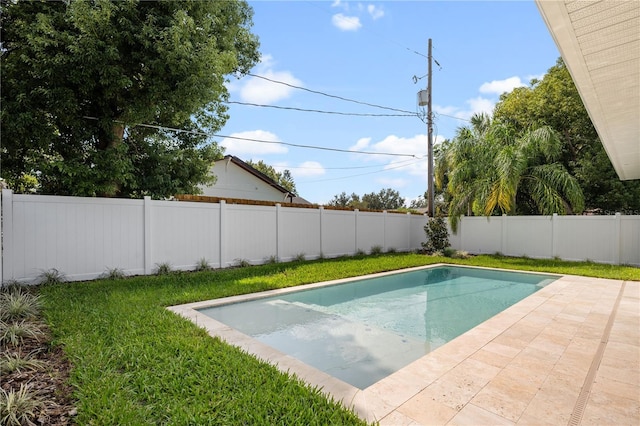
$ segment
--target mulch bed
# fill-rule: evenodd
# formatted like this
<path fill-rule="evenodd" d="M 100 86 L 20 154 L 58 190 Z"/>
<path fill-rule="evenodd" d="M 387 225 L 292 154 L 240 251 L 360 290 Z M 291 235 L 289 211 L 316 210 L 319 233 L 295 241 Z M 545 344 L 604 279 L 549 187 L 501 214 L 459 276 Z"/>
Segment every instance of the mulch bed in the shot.
<path fill-rule="evenodd" d="M 37 425 L 59 426 L 76 424 L 74 419 L 77 413 L 73 396 L 73 389 L 68 383 L 71 365 L 60 347 L 51 345 L 49 329 L 42 323 L 41 328 L 45 333 L 45 337 L 38 340 L 31 338 L 24 338 L 22 345 L 1 347 L 2 354 L 14 355 L 19 354 L 23 357 L 28 357 L 45 363 L 45 367 L 32 371 L 28 370 L 10 373 L 3 373 L 0 383 L 1 388 L 6 392 L 19 390 L 22 383 L 28 385 L 31 392 L 44 401 L 44 407 L 31 421 Z"/>

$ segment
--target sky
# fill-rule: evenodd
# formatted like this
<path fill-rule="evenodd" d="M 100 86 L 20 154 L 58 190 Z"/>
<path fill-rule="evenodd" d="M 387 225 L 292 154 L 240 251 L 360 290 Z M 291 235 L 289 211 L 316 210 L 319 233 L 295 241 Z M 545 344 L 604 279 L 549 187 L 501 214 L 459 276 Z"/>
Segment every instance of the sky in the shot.
<path fill-rule="evenodd" d="M 245 161 L 263 161 L 281 172 L 286 169 L 291 172 L 299 195 L 312 203 L 325 204 L 341 193 L 362 195 L 390 188 L 400 193 L 407 205 L 427 191 L 427 130 L 424 108 L 418 106 L 417 93 L 428 86 L 428 40 L 432 38 L 432 101 L 434 116 L 433 143 L 453 138 L 458 128 L 469 124 L 468 119 L 475 113 L 490 113 L 501 94 L 540 78 L 554 65 L 560 54 L 533 1 L 339 1 L 248 1 L 254 12 L 252 32 L 260 39 L 261 62 L 242 78 L 231 77 L 227 86 L 230 94 L 229 119 L 216 140 L 225 148 L 225 154 L 234 155 Z"/>

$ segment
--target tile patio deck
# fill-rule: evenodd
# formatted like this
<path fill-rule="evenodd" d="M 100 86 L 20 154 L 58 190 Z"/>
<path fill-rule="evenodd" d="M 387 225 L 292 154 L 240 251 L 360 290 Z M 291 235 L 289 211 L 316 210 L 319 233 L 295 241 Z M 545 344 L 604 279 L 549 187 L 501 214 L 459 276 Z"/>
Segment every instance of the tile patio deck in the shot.
<path fill-rule="evenodd" d="M 571 425 L 640 425 L 640 281 L 618 281 L 565 275 L 544 288 L 462 335 L 364 390 L 358 389 L 250 338 L 196 311 L 211 304 L 211 300 L 168 308 L 206 328 L 212 336 L 218 336 L 250 353 L 300 377 L 352 408 L 364 419 L 386 425 Z"/>

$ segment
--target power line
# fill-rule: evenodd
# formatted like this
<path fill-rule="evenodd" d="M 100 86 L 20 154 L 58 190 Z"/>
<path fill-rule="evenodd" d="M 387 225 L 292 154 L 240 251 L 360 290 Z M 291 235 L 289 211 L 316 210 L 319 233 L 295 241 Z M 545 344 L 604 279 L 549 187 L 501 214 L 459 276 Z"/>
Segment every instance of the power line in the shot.
<path fill-rule="evenodd" d="M 312 181 L 308 181 L 300 182 L 307 184 L 318 183 L 330 181 L 341 180 L 346 179 L 373 174 L 382 173 L 387 171 L 405 167 L 410 165 L 417 164 L 422 161 L 423 157 L 419 157 L 422 158 L 418 161 L 415 161 L 409 164 L 404 164 L 398 165 L 394 167 L 387 167 L 381 170 L 370 172 L 352 175 L 345 176 L 337 178 L 325 179 Z"/>
<path fill-rule="evenodd" d="M 360 151 L 316 146 L 312 145 L 296 144 L 278 141 L 270 141 L 252 138 L 241 137 L 228 135 L 214 134 L 191 130 L 180 129 L 163 126 L 139 123 L 131 126 L 134 127 L 140 127 L 151 128 L 163 131 L 170 131 L 197 135 L 202 136 L 224 138 L 248 141 L 259 143 L 284 145 L 298 148 L 322 150 L 327 151 L 369 155 L 374 155 L 393 156 L 419 158 L 414 154 L 390 153 L 382 152 Z M 98 120 L 97 117 L 84 116 L 83 118 L 91 120 Z M 116 120 L 113 121 L 115 122 L 126 125 L 126 123 Z"/>
<path fill-rule="evenodd" d="M 281 169 L 298 170 L 348 170 L 359 169 L 376 168 L 381 167 L 378 165 L 372 165 L 368 166 L 358 166 L 336 167 L 308 167 L 282 166 L 273 166 L 277 169 Z M 394 164 L 403 165 L 410 165 L 415 163 L 414 159 L 408 159 Z M 421 159 L 425 159 L 425 156 L 416 156 L 415 158 Z M 412 164 L 405 164 L 410 163 Z"/>
<path fill-rule="evenodd" d="M 377 108 L 409 114 L 415 115 L 410 111 L 388 107 L 378 105 L 359 101 L 335 95 L 328 94 L 323 92 L 310 89 L 299 86 L 293 85 L 289 83 L 250 73 L 247 73 L 247 75 L 257 78 L 263 79 L 275 83 L 285 85 L 289 87 L 328 97 L 337 99 L 345 101 Z"/>
<path fill-rule="evenodd" d="M 289 107 L 273 105 L 258 104 L 245 102 L 233 101 L 225 101 L 225 103 L 259 107 L 272 108 L 276 109 L 291 110 L 306 112 L 310 112 L 319 113 L 352 116 L 375 117 L 416 117 L 416 113 L 410 114 L 382 114 L 360 113 L 355 113 L 341 112 L 320 110 L 310 109 L 306 109 L 294 107 Z"/>

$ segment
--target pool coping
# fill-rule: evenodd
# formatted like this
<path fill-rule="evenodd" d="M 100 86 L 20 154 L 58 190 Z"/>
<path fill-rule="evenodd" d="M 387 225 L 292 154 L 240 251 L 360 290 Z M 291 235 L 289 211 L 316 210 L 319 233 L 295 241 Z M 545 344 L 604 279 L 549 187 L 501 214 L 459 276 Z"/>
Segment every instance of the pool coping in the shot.
<path fill-rule="evenodd" d="M 167 309 L 190 320 L 207 331 L 210 336 L 217 337 L 276 367 L 282 371 L 293 374 L 353 410 L 366 421 L 378 421 L 382 424 L 444 424 L 459 421 L 468 416 L 475 421 L 485 417 L 490 424 L 514 424 L 526 417 L 527 410 L 538 395 L 545 381 L 556 376 L 552 372 L 568 348 L 560 349 L 559 340 L 569 345 L 573 340 L 556 336 L 554 330 L 566 326 L 591 353 L 595 341 L 601 342 L 605 329 L 603 324 L 588 324 L 592 333 L 587 341 L 578 331 L 579 316 L 565 311 L 575 300 L 564 295 L 580 295 L 581 291 L 576 292 L 577 287 L 587 290 L 594 283 L 599 284 L 598 288 L 610 287 L 619 299 L 627 282 L 549 273 L 490 268 L 485 269 L 557 276 L 553 282 L 442 346 L 434 350 L 403 368 L 362 390 L 329 375 L 199 312 L 200 309 L 366 279 L 444 266 L 470 267 L 441 263 L 337 280 L 172 306 Z M 493 381 L 507 380 L 510 373 L 516 373 L 521 377 L 534 377 L 533 382 L 539 382 L 539 388 L 514 389 L 514 394 L 522 393 L 522 402 L 514 404 L 522 409 L 505 408 L 498 400 L 492 386 Z M 560 379 L 571 382 L 572 395 L 576 384 L 583 389 L 591 368 L 573 375 L 562 369 Z M 540 370 L 537 360 L 544 361 L 548 351 L 547 373 L 535 371 L 528 376 L 527 363 Z M 608 309 L 596 309 L 595 313 L 611 318 L 615 307 L 608 296 Z M 571 410 L 567 407 L 560 411 L 568 419 L 575 415 L 575 405 L 581 395 L 576 395 Z M 631 299 L 635 299 L 638 282 L 632 282 Z M 531 323 L 534 331 L 525 331 L 521 325 Z M 548 347 L 538 337 L 550 336 Z M 593 309 L 584 310 L 582 317 L 586 320 Z M 597 353 L 593 353 L 588 363 L 590 368 Z M 508 401 L 514 395 L 504 395 Z M 557 303 L 563 299 L 571 302 Z"/>

